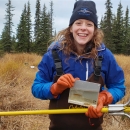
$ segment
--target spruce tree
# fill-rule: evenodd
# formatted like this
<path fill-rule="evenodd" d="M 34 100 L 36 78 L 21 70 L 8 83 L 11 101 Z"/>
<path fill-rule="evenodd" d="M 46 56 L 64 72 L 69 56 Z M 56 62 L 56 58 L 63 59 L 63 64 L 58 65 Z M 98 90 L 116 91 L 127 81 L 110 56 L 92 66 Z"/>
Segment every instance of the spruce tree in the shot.
<path fill-rule="evenodd" d="M 117 15 L 115 19 L 113 29 L 114 31 L 112 35 L 113 35 L 113 38 L 111 38 L 115 41 L 113 41 L 115 45 L 115 53 L 119 54 L 122 53 L 123 49 L 122 49 L 124 41 L 124 35 L 123 37 L 124 33 L 123 18 L 123 14 L 122 5 L 123 4 L 119 3 L 117 11 Z"/>
<path fill-rule="evenodd" d="M 34 28 L 34 33 L 35 45 L 37 45 L 40 41 L 39 42 L 41 35 L 40 26 L 41 22 L 40 24 L 41 20 L 41 11 L 40 0 L 37 0 L 36 3 L 36 11 L 35 15 Z M 36 48 L 36 47 L 37 46 L 33 47 Z"/>
<path fill-rule="evenodd" d="M 27 14 L 26 3 L 24 6 L 24 9 L 21 15 L 20 22 L 18 25 L 16 37 L 17 41 L 17 43 L 15 47 L 16 51 L 21 52 L 27 52 L 27 25 L 26 27 L 27 23 L 26 18 Z"/>
<path fill-rule="evenodd" d="M 4 26 L 4 28 L 2 32 L 1 39 L 1 51 L 5 52 L 3 51 L 7 52 L 5 47 L 6 47 L 7 44 L 8 46 L 8 39 L 7 41 L 8 35 L 8 30 L 6 26 Z"/>
<path fill-rule="evenodd" d="M 32 43 L 32 28 L 31 15 L 30 4 L 29 0 L 27 4 L 27 10 L 26 21 L 26 25 L 27 31 L 26 29 L 27 41 L 27 48 L 26 48 L 28 53 L 29 52 L 31 51 Z"/>
<path fill-rule="evenodd" d="M 111 33 L 110 33 L 112 30 L 112 21 L 113 17 L 112 10 L 113 6 L 112 8 L 112 4 L 110 0 L 107 0 L 105 4 L 106 6 L 106 11 L 104 15 L 104 17 L 102 17 L 100 24 L 100 26 L 104 33 L 104 41 L 107 47 L 111 49 L 113 47 L 112 44 L 111 37 Z"/>
<path fill-rule="evenodd" d="M 51 29 L 50 24 L 50 15 L 51 14 L 47 13 L 47 9 L 45 4 L 44 3 L 43 9 L 41 15 L 40 30 L 41 34 L 40 38 L 39 42 L 40 41 L 37 45 L 37 53 L 43 55 L 46 51 L 48 46 L 48 42 L 50 38 L 50 33 L 51 35 L 50 30 L 51 32 L 50 27 Z"/>
<path fill-rule="evenodd" d="M 123 46 L 123 53 L 129 55 L 130 55 L 130 27 L 129 14 L 129 10 L 127 6 L 124 19 L 124 38 L 122 39 L 124 39 L 123 43 L 124 41 Z"/>
<path fill-rule="evenodd" d="M 50 4 L 50 34 L 51 32 L 50 36 L 53 37 L 53 32 L 54 34 L 53 29 L 53 1 L 51 1 Z"/>
<path fill-rule="evenodd" d="M 13 35 L 11 40 L 12 42 L 12 49 L 15 53 L 16 40 L 16 36 L 14 35 Z"/>
<path fill-rule="evenodd" d="M 110 32 L 111 34 L 112 48 L 110 48 L 113 53 L 116 53 L 116 43 L 119 41 L 117 40 L 118 34 L 117 32 L 118 28 L 117 23 L 117 19 L 116 15 L 113 15 L 112 26 L 112 31 Z"/>
<path fill-rule="evenodd" d="M 12 11 L 14 11 L 14 8 L 11 4 L 11 0 L 8 0 L 8 3 L 6 3 L 6 7 L 7 6 L 5 18 L 6 22 L 4 23 L 5 25 L 4 30 L 3 28 L 1 39 L 2 37 L 2 43 L 3 49 L 4 51 L 9 53 L 10 51 L 11 53 L 12 47 L 12 40 L 11 42 L 12 36 L 12 32 L 13 34 L 12 27 L 13 25 L 12 18 L 14 14 L 12 14 Z"/>

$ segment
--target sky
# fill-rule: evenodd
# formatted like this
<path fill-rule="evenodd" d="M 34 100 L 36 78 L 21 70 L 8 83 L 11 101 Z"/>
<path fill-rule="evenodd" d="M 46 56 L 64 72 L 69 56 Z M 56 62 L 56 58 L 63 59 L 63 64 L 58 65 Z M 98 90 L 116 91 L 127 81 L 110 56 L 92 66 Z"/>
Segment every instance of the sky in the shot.
<path fill-rule="evenodd" d="M 54 22 L 53 29 L 57 32 L 67 27 L 68 27 L 69 21 L 70 18 L 73 10 L 73 5 L 74 7 L 75 0 L 53 0 L 53 12 L 54 10 L 53 19 L 53 24 Z M 19 24 L 21 15 L 24 8 L 24 5 L 28 3 L 28 1 L 30 2 L 31 14 L 32 25 L 34 23 L 36 0 L 11 0 L 12 6 L 14 7 L 14 11 L 11 12 L 14 14 L 14 15 L 12 19 L 13 25 L 14 23 L 13 30 L 15 32 L 18 25 Z M 8 3 L 8 0 L 0 0 L 0 36 L 4 27 L 4 23 L 7 21 L 5 19 L 6 11 L 5 11 L 7 7 L 5 4 Z M 111 0 L 112 5 L 113 6 L 112 11 L 112 12 L 116 14 L 119 3 L 121 2 L 121 3 L 123 7 L 124 13 L 125 13 L 127 5 L 130 11 L 130 0 Z M 106 0 L 92 0 L 95 2 L 97 10 L 98 20 L 100 23 L 101 18 L 106 10 L 105 8 L 105 4 Z M 50 0 L 40 0 L 41 6 L 42 9 L 44 4 L 45 4 L 47 8 L 48 12 L 50 9 Z M 33 27 L 32 28 L 33 30 Z"/>

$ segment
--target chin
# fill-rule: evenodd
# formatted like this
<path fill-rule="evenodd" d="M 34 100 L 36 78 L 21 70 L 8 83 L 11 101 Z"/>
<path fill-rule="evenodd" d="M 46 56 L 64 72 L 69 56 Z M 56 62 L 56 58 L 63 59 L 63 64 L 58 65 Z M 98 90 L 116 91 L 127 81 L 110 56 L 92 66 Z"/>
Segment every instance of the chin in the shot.
<path fill-rule="evenodd" d="M 79 42 L 78 44 L 82 46 L 83 44 L 83 46 L 87 44 L 88 43 L 83 43 Z"/>

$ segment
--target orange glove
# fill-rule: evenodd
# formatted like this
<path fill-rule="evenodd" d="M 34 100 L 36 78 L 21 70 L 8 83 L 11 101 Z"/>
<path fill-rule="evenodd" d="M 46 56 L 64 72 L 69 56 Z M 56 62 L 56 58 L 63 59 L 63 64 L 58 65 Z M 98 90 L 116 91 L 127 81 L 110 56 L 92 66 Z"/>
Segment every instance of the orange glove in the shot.
<path fill-rule="evenodd" d="M 107 105 L 111 103 L 112 103 L 113 99 L 112 95 L 108 92 L 107 91 L 103 91 L 99 93 L 98 101 L 97 106 L 98 107 L 89 106 L 88 108 L 88 112 L 85 113 L 88 117 L 93 118 L 98 118 L 102 116 L 103 114 L 101 111 L 102 108 L 104 108 L 102 107 Z"/>
<path fill-rule="evenodd" d="M 75 78 L 70 74 L 65 74 L 60 77 L 59 78 L 56 83 L 53 84 L 50 89 L 51 93 L 53 94 L 55 98 L 65 90 L 65 89 L 70 88 L 74 86 L 74 82 L 77 80 L 79 80 L 79 78 Z"/>

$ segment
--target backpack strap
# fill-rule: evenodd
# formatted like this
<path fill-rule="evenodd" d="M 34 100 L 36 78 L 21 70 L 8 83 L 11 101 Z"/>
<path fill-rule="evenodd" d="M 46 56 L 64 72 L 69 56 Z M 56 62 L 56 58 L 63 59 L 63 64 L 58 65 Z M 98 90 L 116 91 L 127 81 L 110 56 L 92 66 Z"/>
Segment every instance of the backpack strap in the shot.
<path fill-rule="evenodd" d="M 56 74 L 54 78 L 54 82 L 56 82 L 60 76 L 64 74 L 61 63 L 61 61 L 57 52 L 54 48 L 52 51 L 52 55 L 53 57 L 56 70 Z"/>
<path fill-rule="evenodd" d="M 101 75 L 101 70 L 103 57 L 101 56 L 99 56 L 99 58 L 98 56 L 94 62 L 94 71 L 87 80 L 87 81 L 101 84 L 100 87 L 104 86 L 104 81 L 102 76 Z"/>
<path fill-rule="evenodd" d="M 102 64 L 103 56 L 99 56 L 95 59 L 94 64 L 94 78 L 97 82 L 98 81 L 100 76 L 101 76 L 101 70 Z"/>

